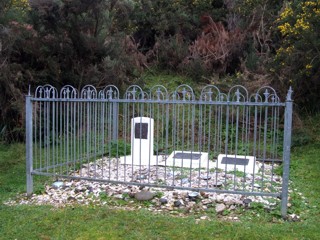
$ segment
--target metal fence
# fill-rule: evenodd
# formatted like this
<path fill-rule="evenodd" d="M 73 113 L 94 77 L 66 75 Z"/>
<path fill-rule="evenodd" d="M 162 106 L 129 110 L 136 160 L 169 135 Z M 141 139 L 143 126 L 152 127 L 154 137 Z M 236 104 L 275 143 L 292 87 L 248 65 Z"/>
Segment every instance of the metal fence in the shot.
<path fill-rule="evenodd" d="M 281 102 L 274 89 L 270 87 L 263 87 L 250 95 L 245 87 L 239 85 L 233 87 L 224 94 L 215 86 L 205 86 L 197 96 L 190 86 L 182 85 L 170 93 L 164 86 L 156 86 L 146 92 L 136 85 L 131 86 L 121 95 L 116 87 L 110 85 L 99 91 L 89 84 L 79 91 L 71 86 L 64 86 L 60 91 L 49 85 L 37 87 L 33 96 L 29 93 L 26 97 L 27 194 L 31 194 L 33 190 L 33 175 L 40 175 L 116 183 L 180 189 L 250 195 L 272 196 L 281 198 L 281 212 L 284 217 L 287 213 L 288 187 L 292 115 L 291 88 L 288 92 L 285 102 Z"/>

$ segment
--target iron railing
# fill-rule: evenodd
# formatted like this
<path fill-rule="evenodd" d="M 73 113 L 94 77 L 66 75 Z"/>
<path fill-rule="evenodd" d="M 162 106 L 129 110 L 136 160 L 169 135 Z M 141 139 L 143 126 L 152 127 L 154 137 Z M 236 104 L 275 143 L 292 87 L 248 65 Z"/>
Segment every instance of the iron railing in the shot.
<path fill-rule="evenodd" d="M 197 96 L 190 86 L 182 85 L 170 93 L 164 86 L 156 86 L 146 92 L 136 85 L 130 86 L 121 97 L 118 89 L 114 86 L 108 86 L 99 91 L 89 84 L 79 91 L 71 86 L 64 86 L 60 91 L 49 85 L 37 87 L 33 96 L 29 93 L 26 97 L 26 141 L 27 175 L 27 194 L 33 193 L 33 175 L 40 175 L 137 185 L 238 194 L 281 197 L 281 215 L 286 216 L 287 210 L 292 114 L 291 88 L 285 102 L 281 102 L 274 89 L 270 87 L 263 87 L 251 96 L 243 86 L 234 86 L 227 93 L 223 93 L 214 85 L 205 86 Z M 276 174 L 281 167 L 283 171 L 282 177 Z"/>

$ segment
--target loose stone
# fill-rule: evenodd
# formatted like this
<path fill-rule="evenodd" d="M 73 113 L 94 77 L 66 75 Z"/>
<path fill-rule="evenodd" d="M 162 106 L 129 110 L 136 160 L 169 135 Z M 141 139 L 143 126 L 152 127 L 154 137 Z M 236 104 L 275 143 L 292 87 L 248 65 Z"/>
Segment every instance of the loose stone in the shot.
<path fill-rule="evenodd" d="M 199 193 L 197 192 L 189 192 L 188 195 L 189 199 L 193 201 L 195 201 L 199 195 Z"/>
<path fill-rule="evenodd" d="M 219 214 L 223 212 L 226 208 L 225 204 L 221 203 L 219 204 L 217 204 L 215 208 L 216 212 Z"/>
<path fill-rule="evenodd" d="M 112 196 L 115 198 L 118 199 L 123 199 L 123 195 L 121 194 L 117 194 Z"/>
<path fill-rule="evenodd" d="M 177 201 L 174 201 L 174 206 L 177 207 L 181 206 L 182 204 L 183 203 L 179 200 L 175 200 Z"/>
<path fill-rule="evenodd" d="M 56 189 L 61 188 L 65 185 L 64 184 L 62 181 L 57 181 L 53 183 L 52 186 L 52 187 Z"/>
<path fill-rule="evenodd" d="M 182 184 L 186 184 L 190 182 L 188 178 L 185 178 L 181 179 Z"/>
<path fill-rule="evenodd" d="M 252 201 L 251 199 L 247 198 L 243 200 L 243 202 L 246 208 L 247 207 L 248 207 Z"/>
<path fill-rule="evenodd" d="M 160 198 L 160 200 L 159 200 L 161 204 L 167 204 L 168 202 L 169 201 L 165 198 Z"/>
<path fill-rule="evenodd" d="M 205 180 L 210 180 L 211 178 L 211 176 L 207 175 L 202 175 L 201 174 L 200 179 Z"/>
<path fill-rule="evenodd" d="M 214 185 L 212 186 L 216 187 L 220 187 L 224 184 L 221 182 L 217 182 L 212 184 Z"/>
<path fill-rule="evenodd" d="M 136 180 L 142 180 L 147 179 L 146 175 L 138 175 L 137 177 L 136 175 Z"/>
<path fill-rule="evenodd" d="M 149 191 L 142 191 L 140 192 L 135 193 L 135 199 L 139 201 L 147 201 L 153 199 L 154 195 L 155 194 Z"/>

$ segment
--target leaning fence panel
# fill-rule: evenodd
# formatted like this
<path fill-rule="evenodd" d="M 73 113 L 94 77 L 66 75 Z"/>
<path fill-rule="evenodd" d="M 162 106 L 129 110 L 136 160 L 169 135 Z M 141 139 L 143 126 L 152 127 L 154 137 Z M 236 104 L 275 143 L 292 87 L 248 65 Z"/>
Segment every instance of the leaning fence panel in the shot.
<path fill-rule="evenodd" d="M 89 84 L 79 91 L 71 86 L 65 86 L 60 91 L 49 85 L 37 87 L 34 96 L 28 95 L 26 100 L 27 152 L 27 175 L 28 193 L 32 193 L 32 175 L 36 174 L 49 176 L 127 184 L 204 191 L 233 193 L 247 195 L 275 196 L 287 198 L 288 178 L 289 170 L 292 111 L 291 94 L 287 96 L 286 103 L 281 102 L 274 89 L 267 87 L 261 88 L 251 96 L 243 86 L 234 86 L 227 93 L 223 93 L 215 86 L 205 86 L 197 97 L 191 86 L 183 85 L 171 92 L 162 86 L 156 86 L 147 92 L 135 85 L 129 87 L 122 95 L 115 86 L 108 86 L 99 91 Z M 276 174 L 284 161 L 284 179 Z M 283 213 L 287 211 L 282 202 Z"/>

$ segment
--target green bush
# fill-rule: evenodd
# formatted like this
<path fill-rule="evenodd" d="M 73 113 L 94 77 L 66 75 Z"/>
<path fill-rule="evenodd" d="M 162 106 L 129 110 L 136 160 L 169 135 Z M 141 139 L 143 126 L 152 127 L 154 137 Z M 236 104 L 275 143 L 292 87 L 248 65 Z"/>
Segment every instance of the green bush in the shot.
<path fill-rule="evenodd" d="M 123 140 L 119 140 L 117 141 L 112 141 L 108 143 L 105 147 L 105 155 L 109 157 L 115 157 L 126 156 L 131 154 L 131 145 Z"/>
<path fill-rule="evenodd" d="M 319 79 L 320 75 L 320 35 L 319 31 L 320 19 L 320 2 L 315 0 L 311 1 L 295 1 L 287 3 L 284 7 L 277 22 L 277 28 L 282 38 L 276 54 L 275 63 L 275 69 L 280 76 L 280 83 L 286 87 L 292 85 L 295 93 L 294 98 L 296 103 L 306 110 L 316 111 L 320 110 L 320 97 L 319 93 L 320 89 L 320 83 Z"/>
<path fill-rule="evenodd" d="M 137 47 L 133 39 L 127 36 L 125 24 L 128 24 L 128 17 L 133 9 L 131 2 L 118 2 L 114 3 L 104 0 L 94 1 L 73 0 L 69 1 L 32 1 L 30 8 L 23 9 L 24 19 L 15 17 L 23 10 L 12 5 L 8 4 L 3 10 L 7 17 L 0 18 L 0 47 L 0 88 L 1 92 L 0 101 L 0 131 L 2 140 L 9 141 L 24 140 L 24 95 L 28 93 L 29 84 L 32 92 L 39 85 L 50 84 L 58 88 L 64 85 L 70 84 L 79 89 L 88 84 L 98 87 L 103 87 L 109 84 L 116 84 L 120 89 L 122 85 L 129 83 L 139 75 L 144 65 L 144 57 L 137 51 Z M 16 14 L 11 14 L 14 10 Z"/>

